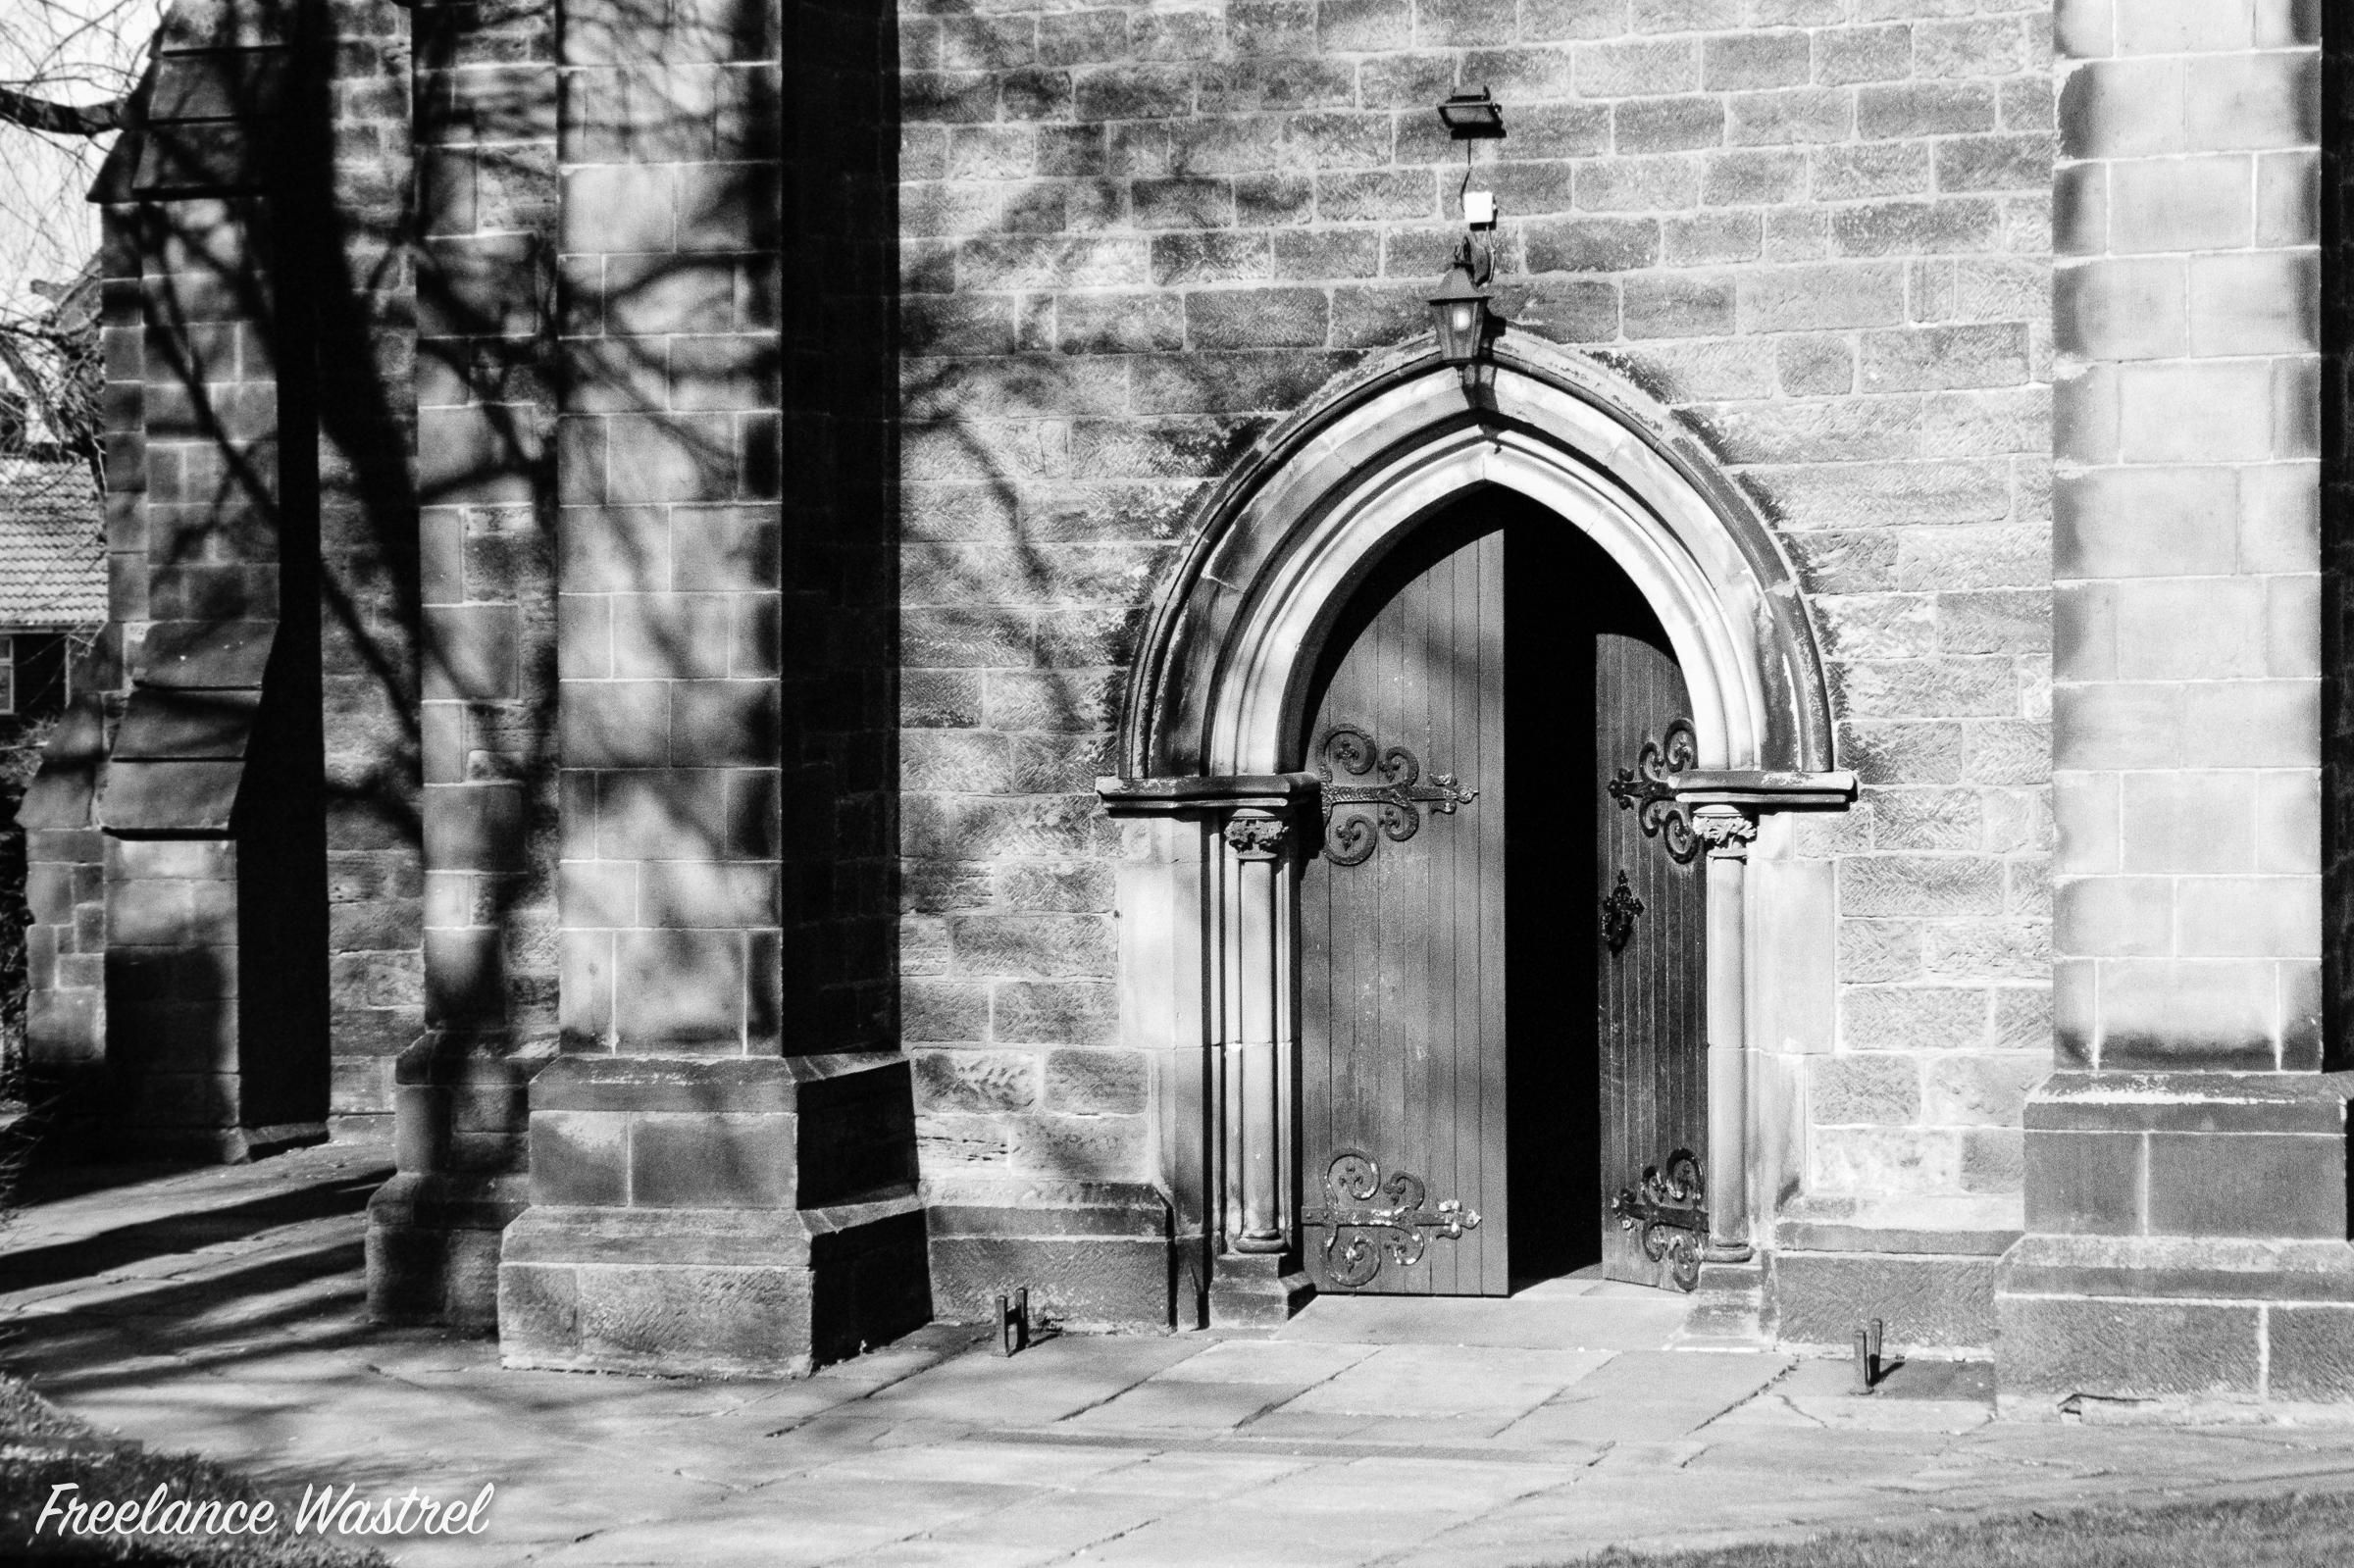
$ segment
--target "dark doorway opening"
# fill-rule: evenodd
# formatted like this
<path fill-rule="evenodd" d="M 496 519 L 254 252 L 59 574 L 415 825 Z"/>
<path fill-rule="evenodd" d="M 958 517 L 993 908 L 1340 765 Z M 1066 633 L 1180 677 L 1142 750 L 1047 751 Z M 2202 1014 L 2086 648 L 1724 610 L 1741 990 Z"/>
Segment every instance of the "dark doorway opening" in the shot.
<path fill-rule="evenodd" d="M 1565 519 L 1524 498 L 1496 490 L 1476 503 L 1505 521 L 1509 574 L 1506 586 L 1508 791 L 1515 807 L 1507 825 L 1508 1122 L 1511 1273 L 1515 1289 L 1601 1263 L 1604 1241 L 1596 1220 L 1606 1209 L 1600 996 L 1595 822 L 1611 762 L 1597 754 L 1597 640 L 1610 632 L 1666 648 L 1664 631 L 1635 585 L 1599 545 Z"/>

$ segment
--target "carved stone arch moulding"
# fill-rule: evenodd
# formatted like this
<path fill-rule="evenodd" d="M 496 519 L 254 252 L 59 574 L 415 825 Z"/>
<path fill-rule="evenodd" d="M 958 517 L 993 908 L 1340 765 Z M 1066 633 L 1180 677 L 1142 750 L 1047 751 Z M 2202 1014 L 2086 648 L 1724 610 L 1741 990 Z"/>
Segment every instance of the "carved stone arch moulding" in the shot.
<path fill-rule="evenodd" d="M 1121 1013 L 1127 1037 L 1165 1062 L 1155 1102 L 1159 1168 L 1181 1221 L 1202 1243 L 1207 1316 L 1232 1323 L 1280 1319 L 1306 1290 L 1297 1274 L 1303 1151 L 1289 1146 L 1298 1031 L 1298 866 L 1322 843 L 1322 790 L 1354 785 L 1307 754 L 1304 708 L 1322 642 L 1360 582 L 1417 524 L 1467 489 L 1512 488 L 1588 533 L 1637 583 L 1667 632 L 1692 696 L 1692 750 L 1663 782 L 1707 846 L 1710 1236 L 1703 1261 L 1737 1263 L 1750 1257 L 1754 1196 L 1783 1189 L 1788 1161 L 1758 1171 L 1748 1000 L 1784 983 L 1828 994 L 1828 969 L 1772 959 L 1750 974 L 1749 860 L 1779 854 L 1756 830 L 1761 813 L 1845 804 L 1855 781 L 1834 767 L 1831 710 L 1816 640 L 1788 560 L 1755 509 L 1663 407 L 1594 363 L 1516 333 L 1498 345 L 1491 374 L 1471 392 L 1429 347 L 1389 356 L 1338 383 L 1263 438 L 1204 499 L 1189 553 L 1157 603 L 1126 694 L 1117 776 L 1098 783 L 1112 815 L 1135 820 L 1121 892 Z M 1805 927 L 1799 946 L 1819 956 L 1834 946 L 1827 896 L 1796 915 L 1776 904 L 1776 928 Z"/>
<path fill-rule="evenodd" d="M 1712 723 L 1695 714 L 1703 768 L 1807 774 L 1834 768 L 1830 708 L 1817 646 L 1790 563 L 1755 507 L 1664 407 L 1594 362 L 1515 333 L 1497 346 L 1493 378 L 1476 407 L 1430 349 L 1391 356 L 1339 382 L 1263 437 L 1201 502 L 1188 553 L 1156 603 L 1123 703 L 1119 771 L 1126 779 L 1282 772 L 1304 768 L 1295 711 L 1305 692 L 1287 687 L 1268 713 L 1267 677 L 1279 673 L 1304 685 L 1313 646 L 1353 585 L 1427 512 L 1470 485 L 1498 483 L 1546 504 L 1593 536 L 1642 588 L 1666 627 L 1688 675 L 1701 673 L 1719 711 Z"/>

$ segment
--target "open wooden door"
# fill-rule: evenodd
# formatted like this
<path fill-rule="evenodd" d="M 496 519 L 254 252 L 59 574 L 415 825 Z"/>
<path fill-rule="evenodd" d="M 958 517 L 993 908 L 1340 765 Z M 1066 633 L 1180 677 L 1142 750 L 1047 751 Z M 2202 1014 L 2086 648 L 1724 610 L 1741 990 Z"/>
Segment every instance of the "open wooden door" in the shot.
<path fill-rule="evenodd" d="M 1305 741 L 1306 765 L 1327 777 L 1322 843 L 1302 874 L 1299 1171 L 1306 1270 L 1322 1290 L 1488 1294 L 1599 1260 L 1608 1278 L 1675 1286 L 1674 1256 L 1649 1256 L 1643 1224 L 1622 1227 L 1620 1193 L 1689 1218 L 1665 1186 L 1646 1192 L 1646 1169 L 1669 1186 L 1706 1149 L 1705 868 L 1665 779 L 1690 764 L 1689 696 L 1663 631 L 1631 582 L 1571 524 L 1524 500 L 1495 490 L 1473 494 L 1401 547 L 1357 593 L 1330 637 Z M 1511 621 L 1510 747 L 1516 816 L 1508 817 L 1507 615 Z"/>
<path fill-rule="evenodd" d="M 1303 873 L 1301 932 L 1303 1001 L 1301 1165 L 1307 1272 L 1321 1290 L 1499 1295 L 1509 1290 L 1505 1069 L 1504 533 L 1489 510 L 1429 530 L 1400 548 L 1358 594 L 1335 634 L 1307 741 L 1308 765 L 1327 775 L 1322 847 Z"/>
<path fill-rule="evenodd" d="M 1676 1228 L 1622 1223 L 1630 1214 L 1680 1217 L 1688 1199 L 1705 1212 L 1707 1100 L 1705 1028 L 1705 849 L 1668 794 L 1667 777 L 1695 766 L 1688 691 L 1664 638 L 1645 609 L 1596 632 L 1595 699 L 1598 761 L 1596 887 L 1603 1216 L 1603 1272 L 1611 1279 L 1690 1289 L 1693 1252 L 1673 1243 Z"/>

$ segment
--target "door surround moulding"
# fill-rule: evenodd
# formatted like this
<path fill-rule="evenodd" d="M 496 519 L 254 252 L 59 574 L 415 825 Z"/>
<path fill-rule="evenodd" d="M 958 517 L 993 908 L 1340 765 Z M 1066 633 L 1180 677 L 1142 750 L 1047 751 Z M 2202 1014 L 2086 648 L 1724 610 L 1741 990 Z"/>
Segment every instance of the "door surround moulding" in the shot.
<path fill-rule="evenodd" d="M 1640 587 L 1666 629 L 1686 674 L 1710 682 L 1711 723 L 1695 718 L 1705 770 L 1784 775 L 1832 773 L 1834 748 L 1827 684 L 1794 571 L 1762 516 L 1686 428 L 1631 382 L 1589 360 L 1517 333 L 1500 342 L 1476 406 L 1432 348 L 1398 353 L 1360 369 L 1269 431 L 1197 506 L 1188 553 L 1156 601 L 1123 702 L 1117 768 L 1125 780 L 1283 773 L 1301 768 L 1296 667 L 1358 581 L 1414 522 L 1468 486 L 1492 482 L 1527 495 L 1585 529 Z"/>
<path fill-rule="evenodd" d="M 1427 344 L 1391 355 L 1345 379 L 1264 436 L 1198 507 L 1190 550 L 1156 604 L 1126 693 L 1116 777 L 1098 781 L 1108 811 L 1125 820 L 1120 968 L 1124 1037 L 1154 1056 L 1159 1177 L 1186 1235 L 1202 1245 L 1207 1316 L 1236 1323 L 1281 1316 L 1304 1295 L 1274 1260 L 1298 1255 L 1303 1191 L 1293 1133 L 1298 1043 L 1298 868 L 1316 843 L 1317 779 L 1304 770 L 1305 699 L 1323 641 L 1358 584 L 1418 524 L 1465 492 L 1495 485 L 1528 497 L 1588 533 L 1635 582 L 1666 631 L 1692 695 L 1700 769 L 1680 776 L 1678 793 L 1708 846 L 1709 1169 L 1744 1179 L 1714 1177 L 1710 1258 L 1735 1262 L 1751 1256 L 1752 1212 L 1788 1183 L 1752 1160 L 1763 1116 L 1751 1067 L 1750 1002 L 1782 981 L 1776 956 L 1795 951 L 1786 934 L 1763 945 L 1748 916 L 1747 866 L 1763 813 L 1843 806 L 1855 795 L 1854 775 L 1836 769 L 1827 683 L 1794 572 L 1756 509 L 1665 409 L 1595 362 L 1515 333 L 1470 392 Z M 1827 900 L 1797 947 L 1834 942 Z"/>

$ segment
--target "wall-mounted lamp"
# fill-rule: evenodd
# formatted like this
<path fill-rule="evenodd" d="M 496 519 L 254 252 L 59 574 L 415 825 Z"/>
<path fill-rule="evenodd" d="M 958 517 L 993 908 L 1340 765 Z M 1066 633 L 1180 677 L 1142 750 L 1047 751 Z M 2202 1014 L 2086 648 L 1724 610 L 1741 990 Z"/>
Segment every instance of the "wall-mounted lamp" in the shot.
<path fill-rule="evenodd" d="M 1458 369 L 1467 388 L 1476 385 L 1476 366 L 1485 356 L 1496 322 L 1486 285 L 1491 272 L 1491 264 L 1467 235 L 1435 294 L 1429 298 L 1442 362 Z"/>
<path fill-rule="evenodd" d="M 1502 138 L 1505 134 L 1501 104 L 1494 99 L 1486 85 L 1473 90 L 1457 92 L 1437 106 L 1437 112 L 1456 140 Z"/>
<path fill-rule="evenodd" d="M 1467 232 L 1430 303 L 1442 362 L 1457 368 L 1467 392 L 1478 397 L 1478 369 L 1499 324 L 1486 288 L 1492 273 L 1492 253 Z M 1457 91 L 1436 107 L 1453 139 L 1465 142 L 1505 136 L 1502 106 L 1484 85 L 1472 90 Z M 1472 149 L 1466 144 L 1466 170 L 1460 197 L 1467 226 L 1474 230 L 1494 228 L 1499 217 L 1493 193 L 1470 191 Z"/>

